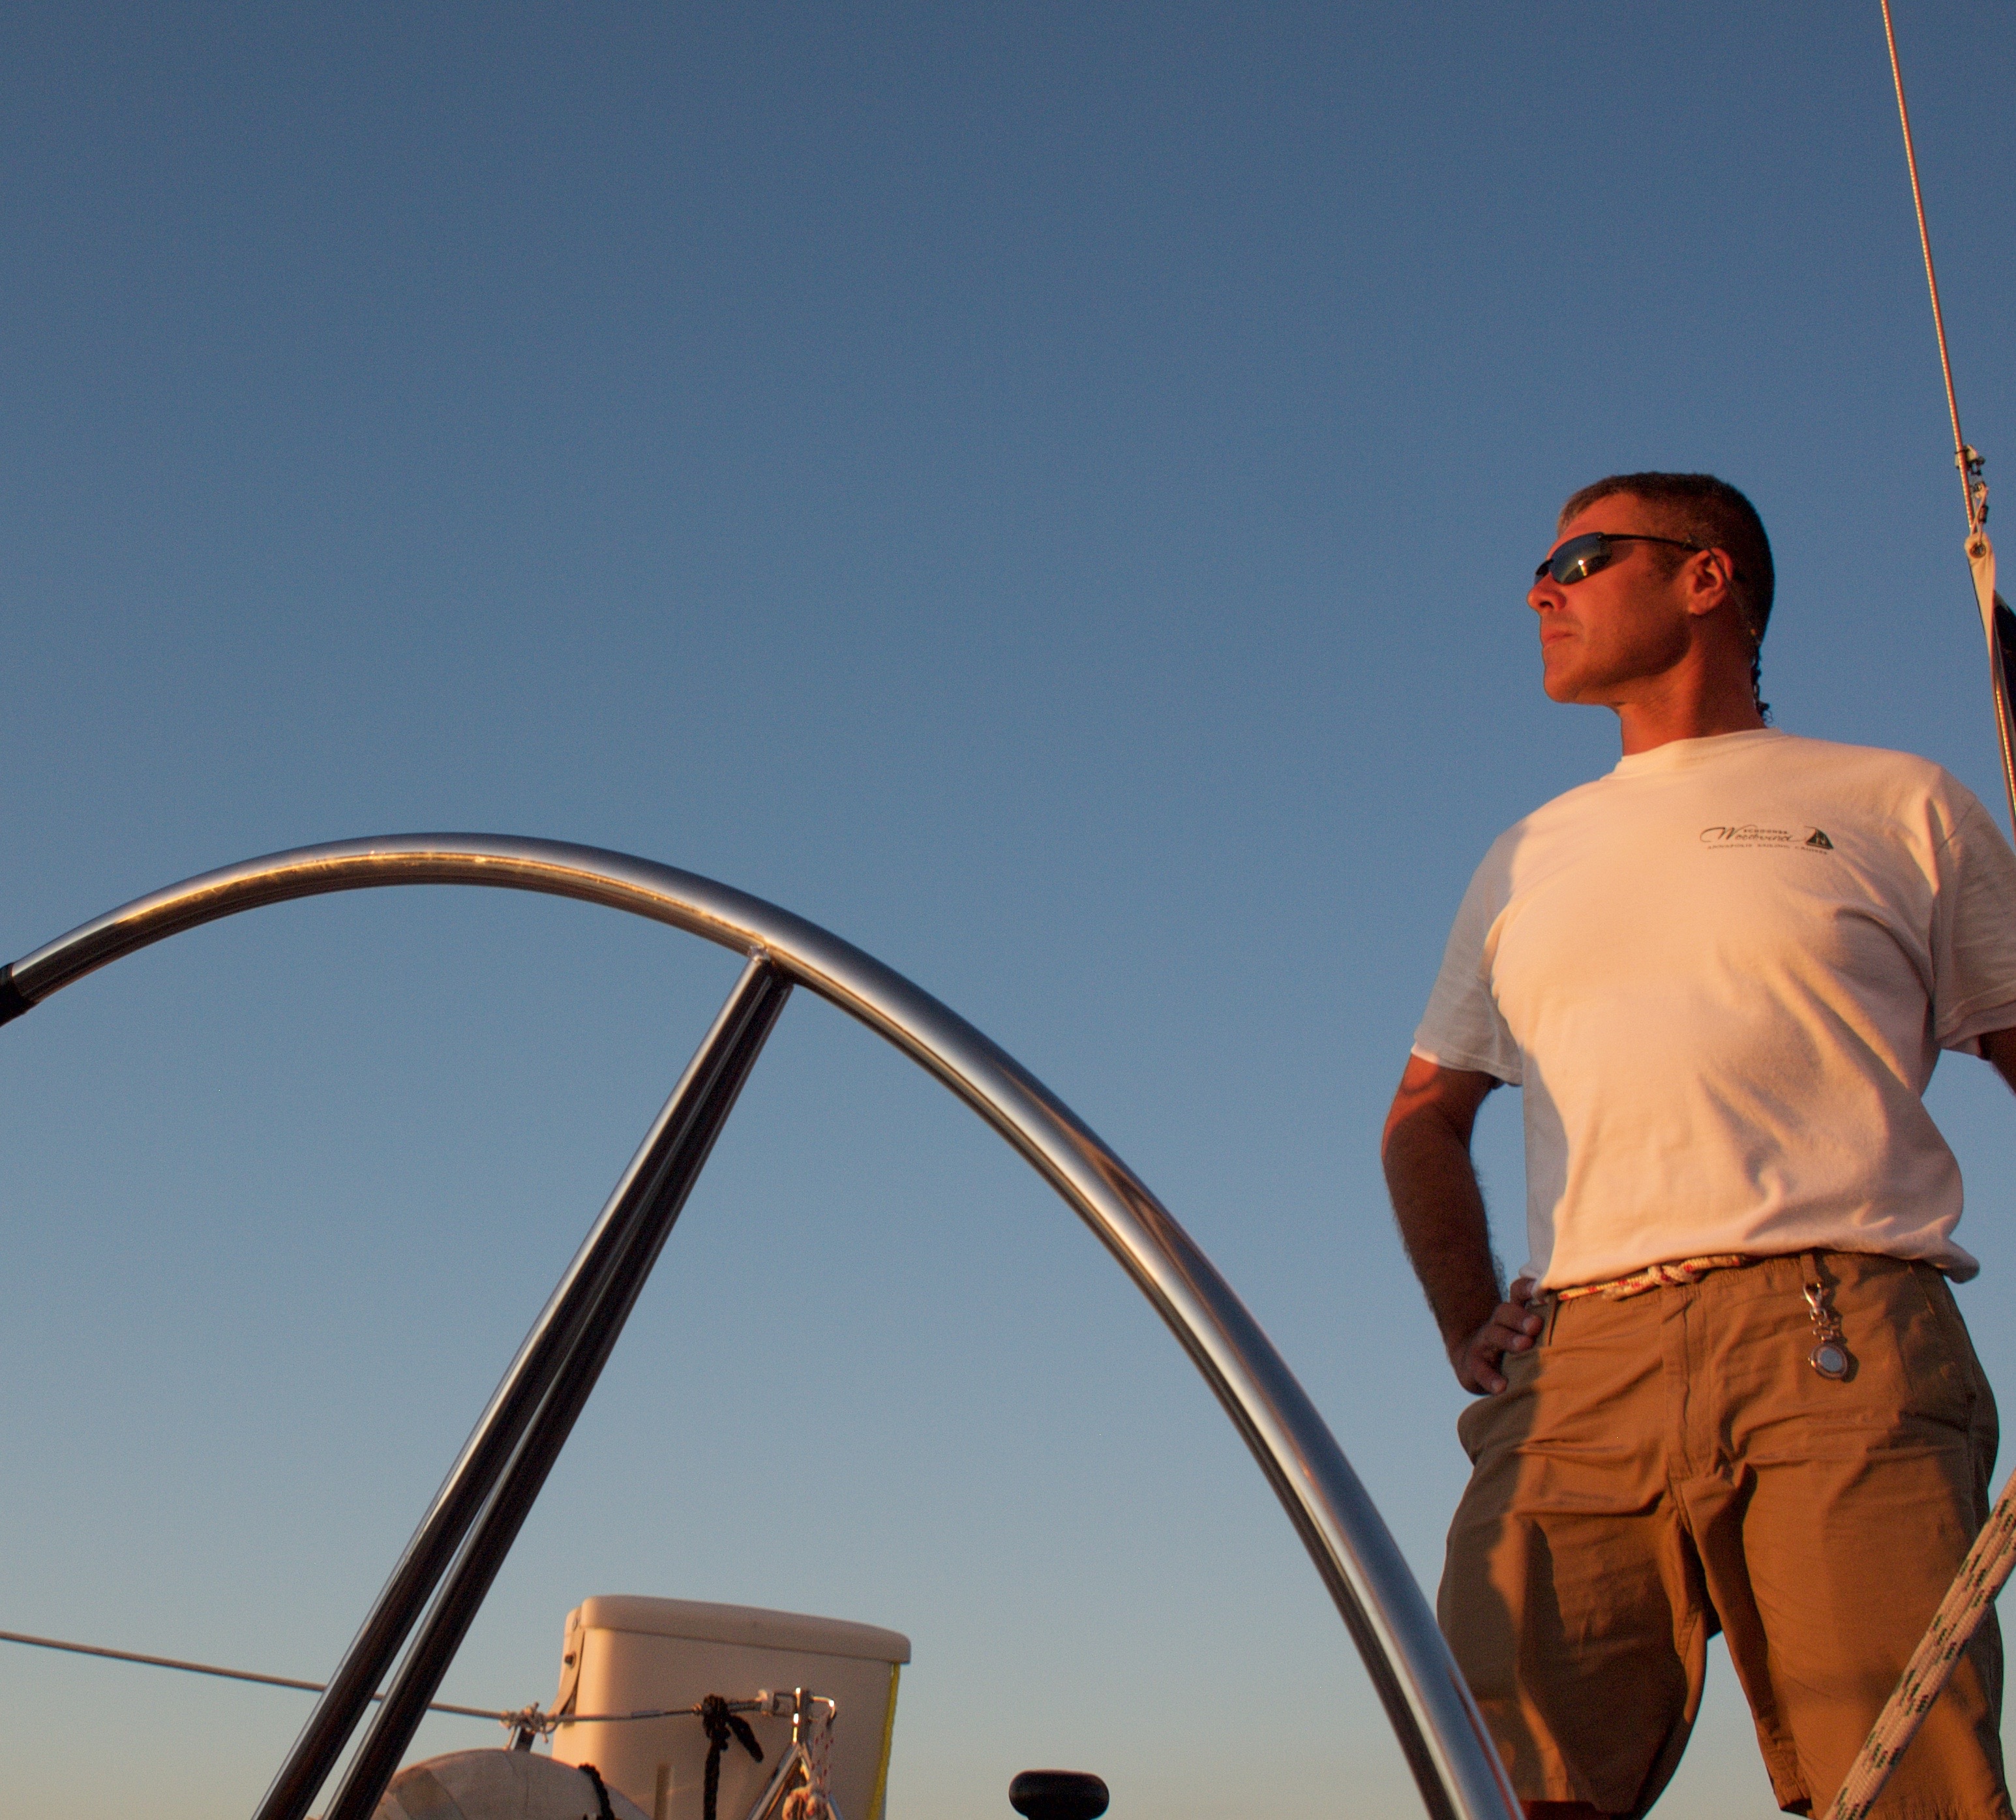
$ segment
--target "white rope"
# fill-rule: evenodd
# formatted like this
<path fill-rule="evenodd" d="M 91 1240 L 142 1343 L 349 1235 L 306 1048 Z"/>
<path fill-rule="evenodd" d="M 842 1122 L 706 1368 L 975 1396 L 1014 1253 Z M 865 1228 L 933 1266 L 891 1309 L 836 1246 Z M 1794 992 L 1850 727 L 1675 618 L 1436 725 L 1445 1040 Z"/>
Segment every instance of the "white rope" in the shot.
<path fill-rule="evenodd" d="M 1827 1814 L 1827 1820 L 1861 1820 L 1870 1813 L 1888 1779 L 1990 1610 L 1996 1595 L 2016 1564 L 2016 1475 L 2013 1475 L 1971 1550 Z"/>

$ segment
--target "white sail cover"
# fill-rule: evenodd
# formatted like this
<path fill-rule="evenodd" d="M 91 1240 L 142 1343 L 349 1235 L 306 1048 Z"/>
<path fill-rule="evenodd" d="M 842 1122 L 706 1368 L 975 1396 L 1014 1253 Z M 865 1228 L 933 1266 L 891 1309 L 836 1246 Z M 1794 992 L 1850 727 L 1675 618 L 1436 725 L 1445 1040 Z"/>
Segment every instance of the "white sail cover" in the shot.
<path fill-rule="evenodd" d="M 375 1811 L 374 1820 L 599 1820 L 603 1811 L 593 1782 L 580 1769 L 532 1752 L 494 1749 L 469 1750 L 437 1757 L 404 1768 L 394 1776 Z M 643 1811 L 619 1791 L 607 1789 L 609 1811 L 617 1820 L 647 1820 Z"/>

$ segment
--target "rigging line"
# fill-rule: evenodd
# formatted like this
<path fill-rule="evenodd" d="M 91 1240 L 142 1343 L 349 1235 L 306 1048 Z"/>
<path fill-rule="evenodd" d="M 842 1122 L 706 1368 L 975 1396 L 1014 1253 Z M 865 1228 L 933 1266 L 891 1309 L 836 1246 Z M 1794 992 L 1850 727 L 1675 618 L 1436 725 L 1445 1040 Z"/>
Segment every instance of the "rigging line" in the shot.
<path fill-rule="evenodd" d="M 1919 235 L 1934 318 L 1939 355 L 1970 535 L 1980 531 L 1980 517 L 1969 460 L 1971 452 L 1962 436 L 1941 304 L 1928 229 L 1889 0 L 1880 0 Z"/>
<path fill-rule="evenodd" d="M 85 1644 L 0 1630 L 0 1642 L 8 1642 L 287 1689 L 321 1692 L 324 1684 Z M 434 1702 L 428 1710 L 508 1723 L 517 1715 L 511 1713 Z M 373 1701 L 383 1700 L 382 1692 L 370 1696 Z"/>

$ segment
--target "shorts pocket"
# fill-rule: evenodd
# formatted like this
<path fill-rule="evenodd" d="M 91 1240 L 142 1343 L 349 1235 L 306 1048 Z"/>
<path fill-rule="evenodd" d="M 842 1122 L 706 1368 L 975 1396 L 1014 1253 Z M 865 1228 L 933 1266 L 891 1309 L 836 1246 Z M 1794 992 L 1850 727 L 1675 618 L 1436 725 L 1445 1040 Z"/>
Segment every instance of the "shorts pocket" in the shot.
<path fill-rule="evenodd" d="M 1833 1300 L 1848 1348 L 1857 1361 L 1859 1423 L 1903 1424 L 1899 1439 L 1916 1422 L 1964 1433 L 1971 1428 L 1976 1408 L 1978 1373 L 1966 1333 L 1949 1294 L 1927 1267 L 1887 1259 L 1836 1256 L 1828 1264 L 1840 1280 Z"/>
<path fill-rule="evenodd" d="M 1530 1432 L 1534 1383 L 1542 1358 L 1539 1347 L 1525 1352 L 1506 1355 L 1500 1361 L 1501 1375 L 1507 1379 L 1504 1390 L 1472 1399 L 1456 1419 L 1457 1436 L 1474 1467 L 1477 1467 L 1489 1451 L 1517 1444 Z"/>
<path fill-rule="evenodd" d="M 1964 1322 L 1943 1277 L 1931 1265 L 1915 1263 L 1909 1267 L 1913 1312 L 1923 1310 L 1922 1323 L 1914 1320 L 1901 1336 L 1915 1405 L 1922 1403 L 1921 1414 L 1960 1426 L 1971 1426 L 1986 1384 Z"/>

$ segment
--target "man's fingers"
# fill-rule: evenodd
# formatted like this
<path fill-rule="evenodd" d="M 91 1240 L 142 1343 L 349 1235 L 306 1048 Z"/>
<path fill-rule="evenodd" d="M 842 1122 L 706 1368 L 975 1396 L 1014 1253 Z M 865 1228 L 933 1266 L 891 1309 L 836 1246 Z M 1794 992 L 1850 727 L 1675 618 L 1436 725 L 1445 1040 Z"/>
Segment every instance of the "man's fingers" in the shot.
<path fill-rule="evenodd" d="M 1515 1285 L 1511 1299 L 1497 1307 L 1491 1317 L 1452 1358 L 1460 1384 L 1477 1394 L 1494 1394 L 1505 1388 L 1507 1381 L 1497 1368 L 1507 1352 L 1522 1352 L 1533 1347 L 1545 1323 L 1542 1312 L 1529 1307 L 1530 1286 Z"/>
<path fill-rule="evenodd" d="M 1533 1344 L 1544 1323 L 1541 1315 L 1521 1301 L 1509 1301 L 1499 1306 L 1480 1338 L 1486 1335 L 1499 1350 L 1525 1351 Z"/>
<path fill-rule="evenodd" d="M 1504 1349 L 1503 1341 L 1494 1338 L 1494 1323 L 1488 1323 L 1460 1348 L 1452 1360 L 1460 1385 L 1474 1394 L 1494 1394 L 1504 1387 L 1505 1381 L 1496 1368 Z"/>

